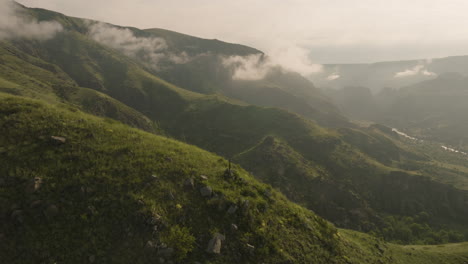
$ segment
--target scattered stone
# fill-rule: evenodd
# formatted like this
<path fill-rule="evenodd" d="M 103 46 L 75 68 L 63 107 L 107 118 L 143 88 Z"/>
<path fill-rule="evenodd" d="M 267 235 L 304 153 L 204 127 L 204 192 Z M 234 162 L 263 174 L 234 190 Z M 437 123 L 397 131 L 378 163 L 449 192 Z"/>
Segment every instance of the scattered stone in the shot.
<path fill-rule="evenodd" d="M 157 214 L 155 214 L 153 215 L 146 220 L 146 223 L 151 226 L 153 226 L 158 225 L 161 221 L 161 216 Z"/>
<path fill-rule="evenodd" d="M 221 234 L 218 233 L 217 232 L 209 242 L 207 247 L 206 252 L 212 254 L 219 254 L 221 253 L 222 241 L 226 240 L 225 239 L 225 236 Z"/>
<path fill-rule="evenodd" d="M 169 247 L 167 248 L 160 248 L 157 253 L 159 257 L 160 256 L 167 258 L 171 258 L 172 257 L 174 253 L 174 249 Z"/>
<path fill-rule="evenodd" d="M 238 230 L 238 226 L 234 224 L 231 224 L 231 230 L 233 231 L 237 231 Z"/>
<path fill-rule="evenodd" d="M 92 215 L 97 215 L 98 213 L 97 209 L 93 206 L 91 205 L 89 206 L 88 207 L 88 212 Z"/>
<path fill-rule="evenodd" d="M 200 176 L 201 180 L 208 180 L 208 177 L 204 175 L 202 175 Z"/>
<path fill-rule="evenodd" d="M 248 244 L 246 244 L 247 248 L 249 252 L 249 253 L 253 254 L 255 250 L 255 246 Z"/>
<path fill-rule="evenodd" d="M 97 258 L 93 255 L 90 255 L 92 256 L 88 256 L 90 257 L 88 258 L 90 263 L 94 263 L 96 259 Z"/>
<path fill-rule="evenodd" d="M 231 205 L 227 212 L 229 214 L 234 214 L 238 209 L 237 205 Z"/>
<path fill-rule="evenodd" d="M 41 188 L 43 181 L 44 180 L 40 177 L 35 177 L 35 178 L 30 180 L 27 185 L 26 190 L 27 193 L 32 193 L 36 192 Z"/>
<path fill-rule="evenodd" d="M 170 190 L 167 195 L 168 199 L 171 200 L 175 200 L 175 196 L 174 195 Z"/>
<path fill-rule="evenodd" d="M 145 247 L 146 249 L 150 249 L 152 250 L 156 248 L 155 242 L 154 244 L 152 241 L 147 241 L 146 245 L 145 243 Z"/>
<path fill-rule="evenodd" d="M 160 228 L 156 225 L 155 224 L 152 228 L 153 234 L 154 235 L 158 233 L 159 229 Z"/>
<path fill-rule="evenodd" d="M 57 206 L 52 204 L 53 205 L 49 205 L 44 211 L 44 214 L 48 217 L 53 217 L 57 215 L 59 211 L 58 207 Z"/>
<path fill-rule="evenodd" d="M 155 181 L 159 180 L 159 179 L 158 175 L 152 174 L 151 177 L 152 180 Z"/>
<path fill-rule="evenodd" d="M 62 144 L 66 143 L 66 138 L 57 136 L 51 136 L 51 140 L 52 139 L 54 143 L 58 144 Z"/>
<path fill-rule="evenodd" d="M 23 223 L 24 221 L 24 214 L 22 210 L 15 210 L 11 215 L 11 219 L 16 222 L 19 223 Z"/>
<path fill-rule="evenodd" d="M 242 209 L 245 213 L 246 212 L 249 210 L 250 206 L 250 201 L 248 200 L 244 200 L 242 204 Z"/>
<path fill-rule="evenodd" d="M 43 179 L 40 177 L 35 177 L 34 180 L 34 191 L 38 191 L 41 187 L 43 182 Z"/>
<path fill-rule="evenodd" d="M 213 192 L 211 187 L 207 186 L 203 186 L 205 187 L 200 188 L 200 194 L 204 197 L 211 197 Z"/>
<path fill-rule="evenodd" d="M 189 178 L 188 180 L 187 178 L 184 182 L 184 186 L 186 189 L 190 189 L 190 190 L 194 189 L 195 186 L 194 181 L 193 179 Z"/>

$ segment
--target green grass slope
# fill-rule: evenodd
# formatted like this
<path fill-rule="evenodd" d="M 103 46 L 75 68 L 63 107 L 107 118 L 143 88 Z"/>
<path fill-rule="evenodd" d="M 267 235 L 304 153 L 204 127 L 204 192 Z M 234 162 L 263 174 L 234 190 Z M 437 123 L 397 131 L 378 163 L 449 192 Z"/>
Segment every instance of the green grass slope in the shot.
<path fill-rule="evenodd" d="M 226 174 L 227 161 L 223 158 L 189 145 L 127 127 L 119 123 L 85 114 L 72 107 L 51 106 L 35 100 L 0 94 L 0 176 L 0 244 L 0 255 L 3 261 L 10 263 L 153 263 L 159 261 L 181 263 L 421 263 L 429 258 L 440 263 L 464 263 L 467 259 L 464 244 L 433 247 L 403 247 L 385 243 L 368 235 L 337 229 L 315 214 L 288 201 L 279 193 L 260 183 L 235 164 L 233 174 Z M 223 235 L 220 254 L 206 253 L 208 242 L 218 233 Z M 204 197 L 200 189 L 210 187 L 212 194 Z"/>
<path fill-rule="evenodd" d="M 1 179 L 2 259 L 10 263 L 29 263 L 41 261 L 69 263 L 86 262 L 91 256 L 100 262 L 125 263 L 152 263 L 158 258 L 156 245 L 165 244 L 174 250 L 173 258 L 183 261 L 194 260 L 216 263 L 253 262 L 283 263 L 289 261 L 296 263 L 325 263 L 340 262 L 339 242 L 333 227 L 313 214 L 292 204 L 265 185 L 259 183 L 238 167 L 232 177 L 226 178 L 223 173 L 227 167 L 226 160 L 191 146 L 86 115 L 75 110 L 62 110 L 34 101 L 8 96 L 1 96 L 0 113 Z M 226 236 L 221 255 L 216 257 L 204 252 L 210 239 L 218 231 Z M 208 197 L 201 197 L 200 188 L 211 187 L 214 193 Z M 65 142 L 54 140 L 52 136 L 65 137 Z M 231 206 L 239 209 L 231 214 L 227 213 Z M 189 179 L 193 179 L 193 186 L 184 184 Z M 155 244 L 155 248 L 149 248 L 148 240 Z M 236 224 L 238 229 L 234 230 L 231 224 Z M 255 245 L 255 249 L 249 248 L 248 244 Z M 208 179 L 204 180 L 200 175 L 206 175 Z"/>
<path fill-rule="evenodd" d="M 84 110 L 92 114 L 116 119 L 130 125 L 149 131 L 155 131 L 155 126 L 149 119 L 142 114 L 118 101 L 102 93 L 89 89 L 78 86 L 74 80 L 58 66 L 45 61 L 39 58 L 29 55 L 18 48 L 14 43 L 0 42 L 0 91 L 16 95 L 20 95 L 44 100 L 50 103 L 67 103 L 79 106 Z"/>
<path fill-rule="evenodd" d="M 418 224 L 427 224 L 431 232 L 422 232 L 426 243 L 459 241 L 460 237 L 450 238 L 439 232 L 434 240 L 427 233 L 432 234 L 432 228 L 439 229 L 462 226 L 456 230 L 466 229 L 466 192 L 455 189 L 445 182 L 439 184 L 441 177 L 433 177 L 438 172 L 422 173 L 416 172 L 429 163 L 415 162 L 411 168 L 409 157 L 403 167 L 400 159 L 403 152 L 396 143 L 382 136 L 356 130 L 335 130 L 325 129 L 301 116 L 279 109 L 249 105 L 218 95 L 205 95 L 182 89 L 159 78 L 149 72 L 136 61 L 118 51 L 95 42 L 86 35 L 87 27 L 85 21 L 42 10 L 32 10 L 38 17 L 55 19 L 63 24 L 66 29 L 51 40 L 39 42 L 35 41 L 19 40 L 4 44 L 14 48 L 14 52 L 1 62 L 7 67 L 24 64 L 27 70 L 30 58 L 55 69 L 57 76 L 51 71 L 43 73 L 31 70 L 23 73 L 23 77 L 9 78 L 10 74 L 0 75 L 7 87 L 27 87 L 26 92 L 42 87 L 27 79 L 30 75 L 42 81 L 41 77 L 50 76 L 52 82 L 63 83 L 63 79 L 73 83 L 78 87 L 86 87 L 93 90 L 79 88 L 78 92 L 71 86 L 56 85 L 42 94 L 50 94 L 52 102 L 58 98 L 66 103 L 74 102 L 85 110 L 103 112 L 132 126 L 148 119 L 156 123 L 163 132 L 175 138 L 198 146 L 226 157 L 233 157 L 251 150 L 273 152 L 273 157 L 280 159 L 289 169 L 287 174 L 282 175 L 282 168 L 277 169 L 261 155 L 252 155 L 247 159 L 239 159 L 240 164 L 259 174 L 262 179 L 290 179 L 286 195 L 296 202 L 305 205 L 341 226 L 365 231 L 376 230 L 382 233 L 384 229 L 404 229 L 398 237 L 389 239 L 401 242 L 418 242 L 421 235 L 408 237 L 408 225 L 415 222 L 420 213 L 428 213 L 433 221 Z M 274 147 L 257 148 L 267 136 L 273 136 L 287 151 Z M 116 114 L 112 107 L 102 109 L 94 106 L 95 102 L 105 106 L 118 104 L 117 100 L 128 109 Z M 119 113 L 139 116 L 138 122 Z M 397 225 L 393 219 L 383 221 L 387 216 L 396 218 Z M 22 74 L 22 67 L 18 67 L 13 70 Z M 314 171 L 321 171 L 321 177 L 316 177 Z M 298 82 L 297 87 L 307 87 Z"/>
<path fill-rule="evenodd" d="M 412 245 L 404 246 L 400 246 L 388 243 L 384 243 L 380 240 L 354 231 L 346 230 L 340 230 L 340 235 L 346 240 L 345 244 L 351 249 L 346 256 L 350 259 L 357 260 L 363 263 L 371 263 L 418 264 L 434 263 L 441 264 L 447 264 L 466 263 L 468 260 L 467 243 L 448 244 L 433 246 L 418 246 Z"/>

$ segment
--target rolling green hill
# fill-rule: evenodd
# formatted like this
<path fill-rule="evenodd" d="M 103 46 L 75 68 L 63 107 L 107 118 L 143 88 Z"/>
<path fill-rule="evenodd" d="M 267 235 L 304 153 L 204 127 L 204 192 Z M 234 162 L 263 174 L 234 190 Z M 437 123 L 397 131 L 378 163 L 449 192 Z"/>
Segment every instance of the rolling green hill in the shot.
<path fill-rule="evenodd" d="M 313 213 L 286 200 L 283 195 L 260 183 L 235 164 L 230 173 L 225 173 L 229 163 L 223 158 L 189 145 L 127 127 L 121 123 L 84 114 L 74 107 L 63 105 L 51 106 L 39 101 L 0 93 L 0 129 L 6 133 L 0 134 L 0 194 L 0 236 L 1 240 L 0 257 L 9 263 L 59 262 L 64 263 L 90 262 L 107 263 L 152 263 L 156 261 L 186 263 L 419 263 L 430 260 L 442 263 L 464 263 L 467 259 L 466 244 L 443 245 L 436 247 L 397 246 L 363 234 L 337 229 Z"/>
<path fill-rule="evenodd" d="M 0 252 L 2 260 L 12 263 L 34 263 L 39 261 L 68 263 L 87 262 L 89 258 L 102 263 L 153 263 L 158 257 L 182 261 L 200 261 L 214 263 L 257 262 L 280 263 L 342 263 L 341 242 L 334 227 L 312 213 L 293 204 L 266 185 L 259 183 L 236 165 L 232 174 L 226 175 L 227 161 L 206 151 L 165 138 L 128 128 L 114 121 L 99 119 L 82 113 L 71 107 L 63 106 L 51 107 L 37 101 L 2 95 L 0 99 L 1 155 L 0 173 L 2 177 L 0 206 L 2 219 L 2 246 Z M 226 236 L 219 256 L 205 252 L 210 240 L 217 232 Z"/>
<path fill-rule="evenodd" d="M 218 94 L 204 94 L 179 87 L 162 79 L 143 61 L 138 60 L 139 56 L 145 58 L 148 54 L 129 55 L 125 48 L 105 45 L 93 39 L 89 31 L 94 22 L 69 17 L 42 9 L 26 9 L 37 18 L 46 20 L 53 19 L 61 23 L 65 29 L 50 40 L 42 41 L 19 39 L 1 42 L 1 58 L 0 88 L 4 92 L 40 99 L 61 106 L 67 105 L 97 115 L 109 117 L 135 127 L 163 134 L 233 159 L 260 179 L 280 190 L 290 199 L 313 210 L 341 227 L 373 232 L 389 240 L 404 243 L 430 243 L 457 242 L 466 239 L 467 193 L 457 185 L 444 180 L 445 174 L 464 178 L 465 174 L 451 171 L 446 168 L 455 165 L 438 157 L 420 153 L 418 149 L 407 145 L 391 133 L 354 128 L 340 129 L 326 129 L 305 117 L 282 109 L 265 107 L 266 105 L 279 104 L 281 100 L 253 105 Z M 294 74 L 279 76 L 269 76 L 265 82 L 276 87 L 281 95 L 287 92 L 285 87 L 297 87 L 288 91 L 289 98 L 306 98 L 305 90 L 314 86 Z M 110 26 L 111 34 L 125 32 L 136 38 L 157 33 Z M 197 43 L 207 49 L 214 43 L 233 50 L 253 51 L 245 47 L 197 39 Z M 168 49 L 153 51 L 161 56 L 178 54 L 176 50 Z M 333 116 L 321 115 L 323 122 L 336 123 L 335 112 Z M 297 110 L 314 113 L 305 100 Z M 166 32 L 172 39 L 183 38 L 187 42 L 190 37 Z M 411 224 L 421 225 L 424 232 L 419 232 L 419 226 L 408 230 Z M 146 42 L 140 40 L 129 38 L 137 44 Z M 430 218 L 423 221 L 420 216 L 428 214 Z M 166 40 L 169 47 L 171 41 L 184 43 L 180 40 Z M 160 67 L 168 71 L 167 65 L 165 61 Z M 324 102 L 323 109 L 328 105 L 334 109 L 330 102 Z M 201 70 L 214 74 L 202 65 Z M 162 40 L 151 39 L 151 45 Z M 396 229 L 396 236 L 388 236 Z M 454 232 L 462 236 L 451 236 Z M 246 85 L 241 81 L 236 85 Z"/>

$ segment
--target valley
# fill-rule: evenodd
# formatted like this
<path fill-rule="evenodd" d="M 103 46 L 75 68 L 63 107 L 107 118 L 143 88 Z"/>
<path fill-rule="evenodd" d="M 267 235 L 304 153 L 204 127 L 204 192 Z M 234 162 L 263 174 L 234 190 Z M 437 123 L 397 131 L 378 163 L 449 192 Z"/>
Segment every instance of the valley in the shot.
<path fill-rule="evenodd" d="M 442 75 L 399 90 L 386 90 L 376 95 L 366 88 L 328 90 L 300 74 L 269 62 L 268 54 L 248 46 L 201 38 L 162 29 L 140 29 L 73 17 L 45 9 L 29 8 L 14 2 L 11 7 L 15 14 L 39 25 L 54 25 L 49 37 L 15 36 L 0 39 L 0 224 L 0 257 L 10 263 L 341 263 L 464 263 L 468 261 L 468 163 L 465 152 L 463 122 L 464 76 Z M 454 84 L 449 92 L 439 92 L 436 88 L 447 80 Z M 426 101 L 414 103 L 413 99 L 423 95 Z M 355 119 L 370 122 L 367 126 L 356 124 Z M 434 67 L 447 62 L 433 61 Z M 436 101 L 442 96 L 454 99 Z"/>

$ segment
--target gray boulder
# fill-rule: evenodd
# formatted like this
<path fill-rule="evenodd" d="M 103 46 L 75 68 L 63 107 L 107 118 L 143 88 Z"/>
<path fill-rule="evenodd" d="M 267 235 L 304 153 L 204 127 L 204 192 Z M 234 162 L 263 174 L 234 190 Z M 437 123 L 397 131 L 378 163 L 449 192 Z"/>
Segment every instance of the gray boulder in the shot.
<path fill-rule="evenodd" d="M 238 226 L 235 224 L 231 224 L 231 230 L 233 231 L 237 231 L 238 230 Z"/>
<path fill-rule="evenodd" d="M 66 142 L 66 138 L 57 136 L 51 136 L 51 140 L 56 144 L 65 144 Z"/>
<path fill-rule="evenodd" d="M 222 241 L 226 240 L 225 239 L 225 236 L 221 234 L 218 233 L 217 232 L 209 242 L 207 247 L 206 252 L 212 254 L 219 254 L 221 253 Z"/>
<path fill-rule="evenodd" d="M 171 200 L 175 200 L 175 196 L 170 190 L 167 194 L 168 199 Z"/>
<path fill-rule="evenodd" d="M 194 189 L 195 186 L 194 181 L 193 179 L 189 178 L 190 179 L 186 179 L 184 182 L 184 186 L 185 188 L 190 190 Z"/>
<path fill-rule="evenodd" d="M 38 191 L 41 187 L 43 183 L 43 179 L 40 177 L 35 177 L 35 178 L 30 180 L 27 185 L 26 188 L 26 192 L 29 193 L 34 193 Z"/>
<path fill-rule="evenodd" d="M 203 186 L 205 187 L 200 188 L 200 194 L 204 197 L 211 197 L 213 192 L 211 187 L 207 186 Z"/>
<path fill-rule="evenodd" d="M 146 245 L 145 243 L 145 248 L 149 250 L 153 250 L 158 247 L 156 245 L 153 241 L 147 241 Z"/>
<path fill-rule="evenodd" d="M 238 207 L 235 205 L 231 205 L 227 212 L 229 214 L 233 214 L 237 211 Z"/>
<path fill-rule="evenodd" d="M 246 244 L 247 249 L 249 252 L 249 253 L 253 254 L 255 250 L 255 246 L 248 244 Z"/>

